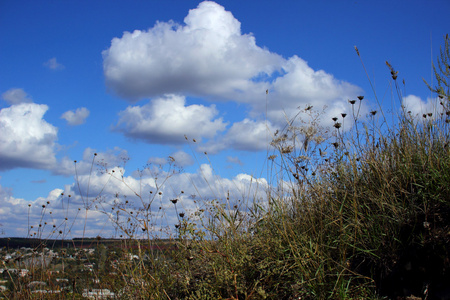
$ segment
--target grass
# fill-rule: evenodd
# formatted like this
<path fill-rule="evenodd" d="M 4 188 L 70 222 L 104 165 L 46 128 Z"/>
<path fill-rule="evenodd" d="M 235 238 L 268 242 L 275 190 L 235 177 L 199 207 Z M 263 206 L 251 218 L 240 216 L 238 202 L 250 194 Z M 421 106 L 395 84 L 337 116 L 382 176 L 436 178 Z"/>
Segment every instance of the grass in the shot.
<path fill-rule="evenodd" d="M 274 150 L 269 156 L 272 183 L 267 191 L 267 201 L 260 201 L 249 196 L 241 201 L 228 197 L 222 201 L 199 199 L 202 209 L 189 215 L 180 208 L 177 197 L 171 200 L 176 210 L 178 222 L 169 247 L 163 249 L 152 235 L 152 203 L 158 202 L 159 184 L 148 200 L 139 193 L 135 193 L 141 204 L 139 209 L 128 206 L 125 198 L 114 207 L 118 217 L 110 219 L 123 236 L 123 243 L 134 242 L 136 259 L 128 260 L 126 250 L 118 255 L 113 277 L 105 268 L 96 270 L 95 276 L 102 282 L 101 287 L 116 291 L 121 299 L 392 299 L 415 296 L 427 299 L 443 299 L 446 285 L 450 279 L 449 245 L 450 241 L 450 106 L 448 86 L 448 36 L 436 72 L 438 87 L 429 87 L 437 93 L 435 110 L 416 117 L 402 107 L 389 122 L 374 93 L 377 110 L 371 110 L 366 118 L 360 114 L 365 100 L 363 96 L 348 101 L 353 114 L 336 116 L 330 129 L 320 126 L 321 113 L 309 106 L 304 109 L 280 131 L 273 134 L 272 146 Z M 397 84 L 397 71 L 387 62 L 392 79 L 392 85 L 400 103 L 403 98 Z M 98 254 L 104 265 L 110 260 L 105 249 Z M 14 298 L 25 286 L 18 284 L 9 295 Z M 76 290 L 55 297 L 76 298 Z M 144 238 L 135 238 L 140 231 L 144 232 Z M 37 297 L 26 294 L 29 299 Z"/>

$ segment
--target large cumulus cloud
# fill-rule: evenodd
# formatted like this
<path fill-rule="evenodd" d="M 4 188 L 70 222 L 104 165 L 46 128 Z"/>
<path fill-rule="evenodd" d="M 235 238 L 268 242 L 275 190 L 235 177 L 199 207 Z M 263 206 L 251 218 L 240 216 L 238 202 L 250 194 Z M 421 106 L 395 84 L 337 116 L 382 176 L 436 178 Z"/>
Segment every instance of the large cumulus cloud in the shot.
<path fill-rule="evenodd" d="M 286 58 L 257 45 L 255 37 L 251 34 L 242 33 L 240 23 L 232 14 L 216 3 L 207 1 L 199 4 L 197 8 L 190 10 L 182 25 L 174 22 L 159 22 L 153 27 L 145 31 L 125 32 L 121 38 L 113 38 L 110 48 L 103 52 L 103 65 L 106 82 L 110 89 L 122 97 L 132 102 L 145 98 L 153 99 L 169 94 L 200 97 L 208 101 L 224 100 L 243 104 L 248 108 L 246 117 L 238 123 L 231 126 L 225 139 L 220 139 L 221 145 L 212 146 L 208 148 L 224 148 L 225 144 L 236 149 L 253 151 L 265 148 L 260 141 L 244 144 L 239 136 L 232 137 L 233 133 L 241 134 L 243 129 L 251 141 L 267 136 L 254 127 L 266 118 L 273 127 L 282 128 L 291 117 L 296 115 L 299 107 L 311 104 L 320 110 L 324 107 L 328 107 L 327 113 L 322 119 L 331 124 L 331 117 L 347 112 L 350 108 L 346 100 L 356 97 L 362 91 L 356 86 L 338 79 L 325 71 L 312 69 L 305 60 L 296 55 L 290 58 Z M 153 143 L 165 143 L 176 140 L 167 126 L 168 137 L 162 132 L 156 132 L 156 125 L 139 129 L 137 124 L 133 125 L 126 116 L 135 115 L 143 125 L 153 122 L 148 113 L 148 105 L 131 107 L 121 114 L 121 123 L 127 125 L 121 127 L 122 133 Z M 179 138 L 190 132 L 176 132 Z"/>
<path fill-rule="evenodd" d="M 242 93 L 241 100 L 245 99 L 250 90 L 255 91 L 262 86 L 252 81 L 253 77 L 263 74 L 270 74 L 280 66 L 282 59 L 279 55 L 270 52 L 257 46 L 254 37 L 248 34 L 241 34 L 239 21 L 234 18 L 232 14 L 216 3 L 210 2 L 201 2 L 197 9 L 191 10 L 185 20 L 185 26 L 180 25 L 173 22 L 160 22 L 147 31 L 125 32 L 123 36 L 112 40 L 111 47 L 103 52 L 104 62 L 104 69 L 107 85 L 121 96 L 131 100 L 137 100 L 141 98 L 158 96 L 165 93 L 185 93 L 222 98 L 233 98 Z"/>

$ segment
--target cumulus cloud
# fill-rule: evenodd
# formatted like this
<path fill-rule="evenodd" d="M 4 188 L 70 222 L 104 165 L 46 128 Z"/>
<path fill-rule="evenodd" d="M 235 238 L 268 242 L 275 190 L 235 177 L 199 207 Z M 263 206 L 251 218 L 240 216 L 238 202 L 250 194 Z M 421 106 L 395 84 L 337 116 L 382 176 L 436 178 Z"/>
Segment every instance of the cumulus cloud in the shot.
<path fill-rule="evenodd" d="M 108 170 L 117 166 L 124 166 L 130 160 L 127 150 L 116 147 L 115 146 L 113 149 L 109 149 L 103 152 L 98 152 L 94 149 L 90 148 L 86 148 L 83 153 L 82 157 L 75 160 L 68 157 L 63 157 L 51 171 L 55 174 L 67 176 L 72 176 L 76 173 L 80 175 L 90 175 L 93 166 L 102 168 Z"/>
<path fill-rule="evenodd" d="M 100 211 L 92 210 L 85 211 L 85 207 L 77 202 L 77 197 L 68 197 L 68 195 L 73 195 L 70 185 L 62 189 L 57 188 L 49 192 L 47 196 L 38 198 L 33 200 L 28 200 L 20 198 L 15 198 L 11 189 L 0 186 L 0 218 L 9 221 L 2 224 L 2 229 L 6 236 L 20 237 L 34 237 L 48 239 L 72 238 L 76 237 L 101 235 L 106 236 L 111 236 L 114 230 L 110 227 L 105 229 L 105 225 L 109 217 Z"/>
<path fill-rule="evenodd" d="M 297 114 L 298 108 L 307 104 L 312 104 L 316 107 L 327 107 L 327 113 L 323 118 L 330 126 L 331 118 L 342 113 L 349 113 L 348 99 L 356 98 L 361 92 L 359 87 L 338 79 L 323 70 L 313 70 L 306 61 L 295 55 L 288 59 L 256 45 L 255 36 L 241 32 L 241 24 L 232 14 L 216 3 L 206 1 L 199 4 L 197 8 L 190 10 L 182 25 L 171 21 L 158 23 L 146 31 L 125 32 L 122 37 L 113 39 L 110 48 L 103 52 L 103 67 L 107 86 L 120 96 L 130 101 L 136 101 L 143 98 L 156 98 L 169 93 L 200 97 L 210 101 L 225 100 L 245 104 L 250 108 L 245 127 L 246 129 L 251 122 L 258 123 L 264 114 L 274 126 L 283 127 L 288 119 Z M 174 139 L 164 138 L 165 133 L 149 134 L 155 129 L 138 129 L 136 125 L 126 120 L 124 134 L 150 142 L 161 143 L 173 142 Z M 233 133 L 243 135 L 237 129 L 244 124 L 240 123 L 231 127 L 228 135 L 223 141 L 234 145 L 236 149 L 243 149 L 252 151 L 263 148 L 262 141 L 253 140 L 246 143 L 241 137 L 232 137 Z M 129 115 L 138 115 L 133 111 L 144 108 L 130 107 L 122 115 L 122 121 Z M 223 145 L 210 145 L 211 150 L 218 151 Z M 261 132 L 258 126 L 258 134 L 250 134 L 253 138 Z M 265 94 L 266 90 L 270 91 L 267 98 Z"/>
<path fill-rule="evenodd" d="M 9 103 L 11 105 L 13 105 L 23 103 L 31 103 L 33 102 L 31 98 L 23 89 L 17 88 L 12 88 L 2 94 L 2 99 Z"/>
<path fill-rule="evenodd" d="M 173 144 L 177 144 L 185 142 L 185 135 L 199 139 L 204 138 L 210 138 L 216 135 L 217 132 L 225 129 L 226 125 L 221 118 L 216 118 L 218 113 L 214 105 L 208 107 L 201 105 L 186 105 L 184 96 L 171 95 L 164 97 L 155 99 L 142 106 L 130 106 L 125 110 L 119 113 L 120 118 L 114 129 L 131 138 L 140 139 L 150 143 Z"/>
<path fill-rule="evenodd" d="M 214 154 L 226 149 L 230 149 L 252 151 L 266 150 L 271 140 L 272 134 L 275 130 L 274 126 L 270 122 L 260 121 L 255 121 L 247 118 L 242 121 L 234 123 L 224 136 L 218 137 L 217 139 L 208 141 L 206 144 L 199 146 L 199 150 Z"/>
<path fill-rule="evenodd" d="M 22 167 L 29 168 L 48 169 L 55 165 L 56 160 L 54 150 L 57 138 L 57 128 L 47 122 L 42 118 L 48 109 L 47 105 L 31 103 L 22 103 L 1 109 L 0 114 L 0 151 L 0 170 L 5 170 Z"/>
<path fill-rule="evenodd" d="M 171 163 L 179 167 L 184 167 L 192 165 L 194 161 L 191 155 L 181 150 L 180 150 L 171 154 L 167 157 L 166 158 L 162 157 L 153 157 L 149 158 L 147 163 L 162 166 Z"/>
<path fill-rule="evenodd" d="M 55 57 L 52 58 L 45 62 L 44 63 L 43 65 L 48 68 L 52 70 L 61 70 L 65 68 L 65 66 L 59 63 Z"/>
<path fill-rule="evenodd" d="M 232 179 L 223 178 L 214 173 L 210 165 L 202 163 L 196 172 L 188 173 L 175 173 L 158 167 L 127 175 L 124 167 L 95 168 L 90 172 L 80 172 L 72 184 L 50 191 L 48 196 L 30 200 L 13 198 L 13 190 L 0 187 L 0 218 L 9 219 L 4 229 L 7 236 L 15 236 L 40 235 L 44 238 L 79 237 L 84 236 L 113 236 L 117 227 L 114 222 L 125 222 L 131 216 L 141 214 L 140 220 L 145 219 L 152 230 L 151 234 L 157 236 L 173 234 L 174 224 L 180 222 L 176 213 L 185 212 L 187 217 L 193 217 L 213 202 L 227 203 L 231 205 L 249 202 L 255 200 L 265 202 L 268 185 L 264 178 L 255 178 L 247 174 L 239 174 Z M 83 160 L 79 162 L 82 166 L 91 164 L 90 149 Z M 177 211 L 170 199 L 178 198 Z M 114 162 L 105 161 L 106 165 L 113 166 Z M 180 152 L 178 156 L 186 156 Z M 142 232 L 138 226 L 138 234 Z M 89 228 L 86 233 L 83 228 Z M 131 215 L 130 211 L 137 212 Z"/>
<path fill-rule="evenodd" d="M 420 119 L 422 118 L 423 114 L 431 113 L 432 114 L 431 118 L 435 118 L 444 112 L 444 106 L 440 105 L 438 99 L 429 98 L 425 101 L 419 97 L 414 95 L 408 95 L 402 99 L 402 104 L 405 109 L 413 118 Z M 426 117 L 430 118 L 429 116 Z"/>
<path fill-rule="evenodd" d="M 90 112 L 87 108 L 83 107 L 79 108 L 78 108 L 74 111 L 70 110 L 66 112 L 61 115 L 61 118 L 66 120 L 69 125 L 74 126 L 80 125 L 84 123 L 85 123 L 87 117 L 89 116 Z"/>
<path fill-rule="evenodd" d="M 121 96 L 130 100 L 137 100 L 141 98 L 158 96 L 167 93 L 189 93 L 197 95 L 205 95 L 228 99 L 259 86 L 251 79 L 262 74 L 268 75 L 278 68 L 282 58 L 278 55 L 257 46 L 254 37 L 249 34 L 241 34 L 240 22 L 234 18 L 232 14 L 216 3 L 206 1 L 199 4 L 198 8 L 189 11 L 188 15 L 184 20 L 185 26 L 171 22 L 159 22 L 152 28 L 146 31 L 125 32 L 121 38 L 114 38 L 111 43 L 111 47 L 103 52 L 104 64 L 104 72 L 108 86 Z"/>

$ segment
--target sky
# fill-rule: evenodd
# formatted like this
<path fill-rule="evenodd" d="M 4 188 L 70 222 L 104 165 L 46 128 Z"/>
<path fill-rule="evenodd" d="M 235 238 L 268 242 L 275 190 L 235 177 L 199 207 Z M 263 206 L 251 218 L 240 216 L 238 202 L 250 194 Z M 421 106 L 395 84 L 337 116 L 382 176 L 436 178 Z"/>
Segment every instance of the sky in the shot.
<path fill-rule="evenodd" d="M 141 224 L 158 237 L 170 235 L 182 212 L 192 217 L 202 211 L 210 200 L 229 201 L 229 205 L 243 201 L 263 201 L 267 189 L 273 181 L 266 169 L 270 138 L 301 110 L 309 106 L 322 112 L 319 122 L 324 127 L 333 125 L 331 118 L 351 111 L 348 100 L 364 94 L 362 116 L 376 106 L 376 98 L 385 111 L 397 111 L 402 103 L 417 115 L 433 106 L 434 98 L 422 80 L 433 81 L 431 62 L 436 59 L 450 24 L 448 17 L 450 2 L 445 0 L 419 1 L 274 1 L 197 1 L 185 0 L 149 1 L 73 1 L 18 1 L 0 0 L 0 236 L 67 238 L 85 236 L 117 237 L 121 233 L 114 224 L 120 210 L 122 219 L 140 213 L 149 223 Z M 403 99 L 395 99 L 387 61 L 398 71 Z M 176 206 L 170 199 L 178 199 Z"/>

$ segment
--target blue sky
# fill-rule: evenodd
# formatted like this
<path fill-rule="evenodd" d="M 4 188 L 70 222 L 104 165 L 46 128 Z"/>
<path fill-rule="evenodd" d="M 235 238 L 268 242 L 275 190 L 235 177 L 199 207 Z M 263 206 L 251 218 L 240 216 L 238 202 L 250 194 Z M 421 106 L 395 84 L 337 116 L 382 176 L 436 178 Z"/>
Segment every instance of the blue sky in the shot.
<path fill-rule="evenodd" d="M 432 97 L 421 79 L 432 80 L 431 65 L 450 26 L 448 19 L 450 2 L 444 0 L 428 1 L 237 1 L 202 2 L 198 1 L 4 1 L 0 2 L 0 221 L 4 236 L 27 236 L 30 224 L 39 224 L 42 214 L 59 227 L 65 218 L 78 215 L 65 209 L 61 192 L 72 195 L 73 207 L 84 207 L 74 176 L 73 160 L 77 160 L 78 181 L 82 190 L 90 189 L 90 197 L 102 193 L 104 203 L 111 204 L 116 193 L 120 199 L 134 195 L 118 181 L 105 187 L 103 173 L 90 170 L 93 153 L 97 153 L 96 162 L 108 162 L 108 170 L 119 164 L 118 172 L 124 172 L 124 180 L 135 192 L 164 191 L 159 200 L 166 217 L 164 225 L 177 223 L 175 211 L 168 200 L 174 197 L 182 199 L 183 209 L 191 213 L 200 207 L 193 199 L 179 194 L 181 190 L 205 199 L 224 197 L 227 190 L 253 192 L 254 181 L 264 187 L 269 180 L 264 169 L 268 136 L 285 125 L 285 118 L 294 116 L 298 109 L 311 105 L 317 108 L 328 107 L 321 123 L 331 125 L 331 117 L 349 110 L 347 100 L 364 94 L 367 111 L 374 105 L 374 95 L 354 46 L 358 47 L 368 73 L 385 108 L 392 109 L 389 71 L 384 62 L 389 61 L 405 81 L 403 102 L 418 114 L 431 104 Z M 145 173 L 140 181 L 136 171 L 153 163 L 155 170 L 171 155 L 184 173 L 174 175 L 170 183 L 159 189 L 154 185 L 154 173 Z M 105 215 L 91 208 L 86 218 L 79 224 L 75 222 L 68 236 L 80 236 L 85 222 L 89 230 L 84 235 L 113 235 L 104 219 Z M 40 208 L 48 201 L 53 209 L 51 217 Z"/>

